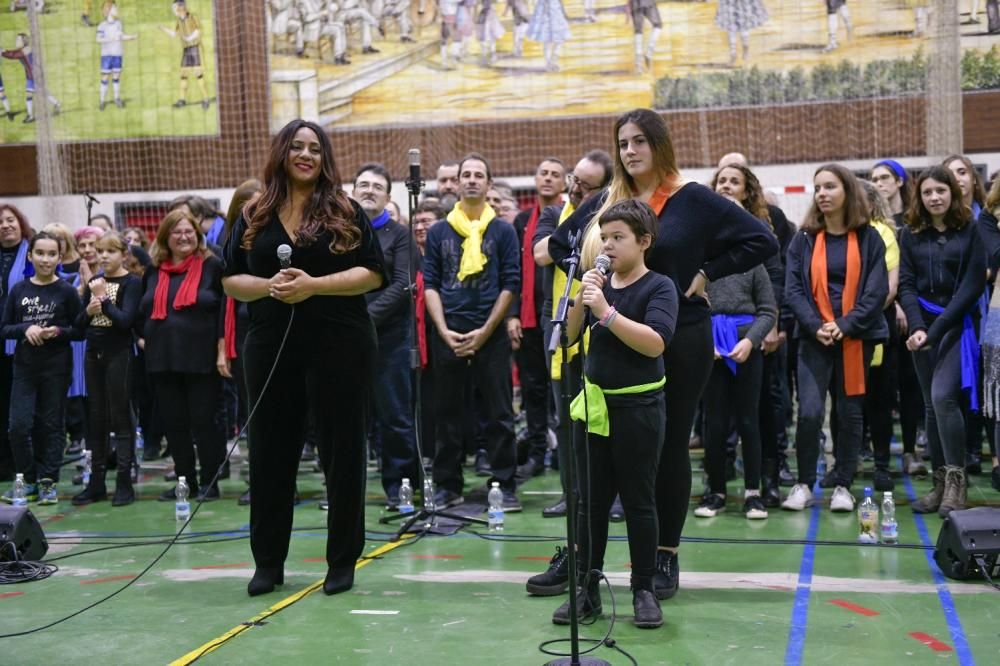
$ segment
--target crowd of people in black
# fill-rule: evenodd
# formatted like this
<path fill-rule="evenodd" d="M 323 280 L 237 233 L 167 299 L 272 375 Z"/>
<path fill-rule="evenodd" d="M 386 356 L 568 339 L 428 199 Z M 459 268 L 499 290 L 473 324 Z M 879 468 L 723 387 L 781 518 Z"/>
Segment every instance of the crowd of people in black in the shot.
<path fill-rule="evenodd" d="M 863 177 L 836 163 L 815 170 L 813 203 L 799 226 L 786 219 L 741 154 L 725 155 L 707 186 L 682 175 L 667 127 L 659 113 L 640 108 L 619 116 L 612 129 L 615 151 L 586 150 L 572 169 L 554 156 L 541 160 L 535 173 L 536 199 L 522 210 L 507 204 L 514 196 L 478 152 L 444 164 L 408 221 L 391 201 L 392 176 L 375 161 L 358 168 L 348 197 L 328 134 L 315 124 L 294 120 L 275 137 L 260 179 L 241 184 L 225 214 L 195 195 L 175 199 L 151 242 L 141 229 L 113 230 L 105 217 L 73 232 L 56 223 L 36 232 L 15 205 L 0 202 L 0 336 L 0 481 L 22 473 L 31 502 L 56 504 L 64 454 L 90 450 L 90 480 L 69 500 L 76 506 L 109 499 L 107 471 L 116 470 L 112 506 L 134 503 L 135 433 L 144 435 L 144 458 L 156 459 L 165 439 L 175 470 L 204 502 L 220 498 L 218 478 L 228 478 L 227 442 L 249 415 L 250 488 L 239 501 L 250 505 L 251 547 L 257 569 L 247 592 L 261 595 L 282 584 L 296 496 L 295 477 L 305 443 L 315 450 L 328 490 L 327 594 L 349 590 L 363 545 L 366 460 L 378 458 L 387 511 L 398 510 L 402 480 L 430 478 L 436 508 L 451 508 L 486 491 L 467 487 L 463 470 L 472 455 L 477 473 L 500 485 L 505 512 L 522 511 L 517 487 L 552 466 L 562 471 L 562 497 L 541 513 L 564 517 L 570 492 L 579 496 L 581 588 L 571 597 L 583 617 L 601 614 L 598 581 L 610 519 L 627 522 L 637 626 L 662 625 L 659 603 L 678 592 L 680 536 L 692 503 L 691 447 L 704 446 L 704 491 L 692 514 L 707 519 L 727 509 L 727 482 L 742 472 L 741 512 L 750 520 L 764 520 L 774 508 L 798 512 L 816 503 L 816 488 L 831 489 L 830 510 L 854 511 L 853 483 L 868 472 L 877 491 L 894 488 L 894 472 L 926 476 L 929 459 L 933 489 L 910 508 L 943 516 L 966 507 L 969 475 L 980 474 L 983 434 L 992 452 L 992 484 L 1000 490 L 995 444 L 1000 398 L 1000 302 L 990 303 L 1000 259 L 1000 177 L 986 191 L 981 174 L 960 154 L 913 174 L 891 159 L 880 161 Z M 580 394 L 567 409 L 559 398 L 560 355 L 547 351 L 555 310 L 566 285 L 565 260 L 579 249 L 583 268 L 567 323 L 570 382 Z M 527 581 L 532 594 L 559 595 L 568 587 L 567 550 L 559 547 L 547 570 Z M 577 488 L 568 488 L 564 475 L 570 441 L 577 441 Z M 891 458 L 897 416 L 902 440 L 901 466 Z M 569 622 L 569 601 L 553 614 L 554 623 Z M 518 437 L 514 384 L 525 426 Z M 794 474 L 787 432 L 794 425 Z"/>

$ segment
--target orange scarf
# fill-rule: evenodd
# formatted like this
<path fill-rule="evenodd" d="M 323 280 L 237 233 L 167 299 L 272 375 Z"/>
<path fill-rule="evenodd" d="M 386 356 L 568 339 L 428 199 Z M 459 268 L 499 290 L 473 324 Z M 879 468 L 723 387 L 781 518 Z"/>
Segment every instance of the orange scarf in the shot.
<path fill-rule="evenodd" d="M 824 323 L 836 320 L 829 294 L 825 232 L 821 231 L 817 234 L 810 266 L 810 277 L 812 293 Z M 843 341 L 844 387 L 846 396 L 865 395 L 865 386 L 863 344 L 861 340 L 844 336 Z M 856 231 L 849 231 L 847 241 L 846 266 L 846 276 L 842 300 L 843 315 L 849 314 L 855 304 L 860 280 L 861 262 Z"/>

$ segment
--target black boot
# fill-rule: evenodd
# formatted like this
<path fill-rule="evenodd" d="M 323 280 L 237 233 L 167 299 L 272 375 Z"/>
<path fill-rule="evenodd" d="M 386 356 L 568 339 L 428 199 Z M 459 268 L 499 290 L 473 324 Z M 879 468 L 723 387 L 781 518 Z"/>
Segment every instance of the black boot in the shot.
<path fill-rule="evenodd" d="M 272 592 L 276 585 L 283 585 L 283 570 L 280 568 L 257 568 L 251 580 L 248 584 L 247 590 L 250 597 Z"/>
<path fill-rule="evenodd" d="M 115 436 L 114 441 L 116 453 L 117 467 L 115 492 L 111 502 L 113 507 L 123 506 L 131 504 L 135 501 L 135 494 L 132 482 L 131 475 L 134 458 L 134 445 L 131 434 L 124 436 Z"/>
<path fill-rule="evenodd" d="M 578 622 L 590 618 L 598 618 L 602 616 L 602 604 L 600 594 L 600 579 L 593 576 L 586 587 L 578 587 L 575 597 Z M 567 600 L 553 613 L 552 622 L 558 625 L 566 625 L 570 623 L 570 604 L 573 600 Z M 579 578 L 583 580 L 585 575 L 581 574 Z"/>
<path fill-rule="evenodd" d="M 634 623 L 637 628 L 657 628 L 663 625 L 663 616 L 658 602 L 652 589 L 633 589 L 633 596 Z"/>
<path fill-rule="evenodd" d="M 84 490 L 72 497 L 71 502 L 74 506 L 81 506 L 89 504 L 96 501 L 102 501 L 107 499 L 107 494 L 105 477 L 106 473 L 106 457 L 104 452 L 93 451 L 91 455 L 91 470 L 90 479 Z"/>
<path fill-rule="evenodd" d="M 344 592 L 352 588 L 353 586 L 355 569 L 354 566 L 339 568 L 330 568 L 326 576 L 323 587 L 324 593 L 328 595 L 332 595 Z"/>
<path fill-rule="evenodd" d="M 780 483 L 778 473 L 778 463 L 777 459 L 764 459 L 762 467 L 762 493 L 761 497 L 765 507 L 770 508 L 776 508 L 780 506 L 781 502 Z"/>

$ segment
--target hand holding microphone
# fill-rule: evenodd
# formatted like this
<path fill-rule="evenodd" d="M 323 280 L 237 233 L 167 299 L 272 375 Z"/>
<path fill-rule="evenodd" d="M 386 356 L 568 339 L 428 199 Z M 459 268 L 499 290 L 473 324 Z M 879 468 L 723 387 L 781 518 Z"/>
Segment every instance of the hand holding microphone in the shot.
<path fill-rule="evenodd" d="M 277 249 L 277 255 L 281 269 L 270 281 L 269 295 L 277 300 L 290 304 L 298 303 L 313 295 L 313 278 L 301 269 L 291 267 L 292 248 L 286 244 L 282 244 Z"/>
<path fill-rule="evenodd" d="M 593 314 L 599 318 L 603 317 L 609 306 L 603 292 L 603 287 L 607 279 L 607 275 L 610 270 L 610 259 L 605 255 L 599 255 L 595 260 L 595 268 L 584 274 L 581 280 L 582 286 L 580 296 L 582 302 Z"/>

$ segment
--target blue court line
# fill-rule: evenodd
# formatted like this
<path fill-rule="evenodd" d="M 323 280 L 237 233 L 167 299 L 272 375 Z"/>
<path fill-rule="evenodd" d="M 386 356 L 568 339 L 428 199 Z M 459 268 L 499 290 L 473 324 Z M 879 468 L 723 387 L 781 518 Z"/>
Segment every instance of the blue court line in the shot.
<path fill-rule="evenodd" d="M 938 596 L 951 637 L 958 661 L 961 666 L 973 666 L 975 662 L 970 647 L 944 576 L 934 559 L 934 551 L 928 548 L 924 552 L 928 563 L 932 578 L 937 588 Z M 921 514 L 911 512 L 922 544 L 929 547 L 934 545 L 929 536 L 926 524 Z M 904 473 L 902 478 L 908 499 L 912 504 L 917 498 L 910 477 Z"/>
<path fill-rule="evenodd" d="M 802 557 L 792 612 L 789 633 L 784 662 L 786 666 L 799 666 L 802 662 L 808 619 L 808 610 L 816 547 L 812 542 L 805 546 Z M 816 540 L 818 532 L 822 495 L 822 491 L 817 482 L 814 486 L 813 496 L 814 502 L 810 512 L 810 520 L 807 532 L 806 539 L 811 542 Z"/>

